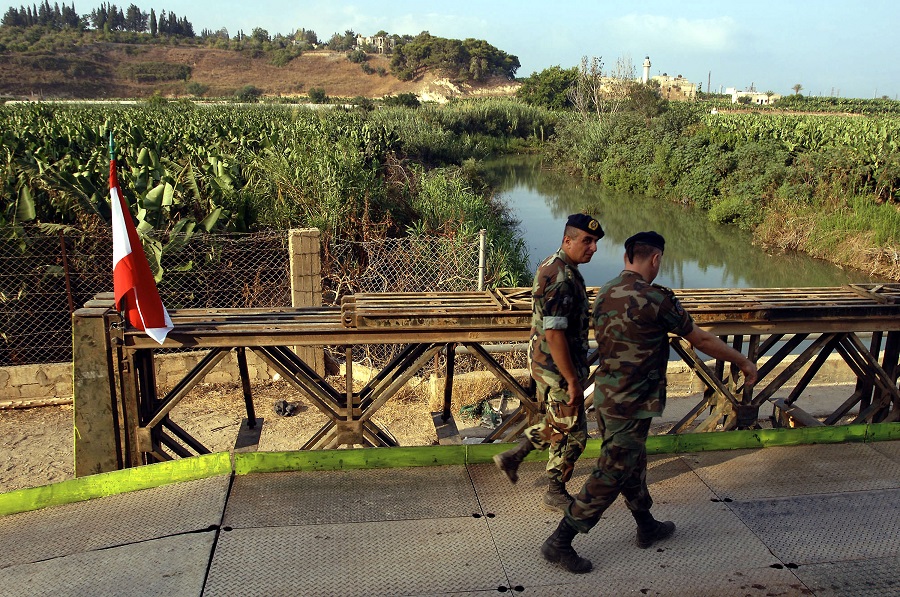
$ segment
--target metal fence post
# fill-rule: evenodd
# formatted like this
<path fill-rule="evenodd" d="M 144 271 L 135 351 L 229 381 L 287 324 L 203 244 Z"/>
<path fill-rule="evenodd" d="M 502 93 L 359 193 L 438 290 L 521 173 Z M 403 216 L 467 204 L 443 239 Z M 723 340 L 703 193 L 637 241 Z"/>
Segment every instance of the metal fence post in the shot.
<path fill-rule="evenodd" d="M 320 231 L 314 228 L 309 229 L 292 229 L 289 233 L 290 272 L 291 288 L 291 307 L 322 307 L 322 293 Z M 324 349 L 320 347 L 294 347 L 295 353 L 320 375 L 325 375 L 324 356 Z"/>
<path fill-rule="evenodd" d="M 478 277 L 478 291 L 484 291 L 484 283 L 486 272 L 486 230 L 482 228 L 479 232 L 479 254 Z"/>

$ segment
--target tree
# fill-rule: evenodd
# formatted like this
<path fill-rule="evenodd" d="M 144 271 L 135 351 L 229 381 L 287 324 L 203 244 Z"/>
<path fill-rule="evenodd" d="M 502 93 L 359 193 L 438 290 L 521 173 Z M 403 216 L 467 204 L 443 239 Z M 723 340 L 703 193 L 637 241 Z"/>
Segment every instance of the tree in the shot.
<path fill-rule="evenodd" d="M 270 37 L 268 31 L 264 29 L 257 27 L 252 29 L 250 37 L 258 42 L 262 43 L 270 41 Z"/>
<path fill-rule="evenodd" d="M 124 26 L 127 31 L 143 32 L 147 29 L 148 19 L 147 14 L 142 12 L 140 8 L 134 4 L 130 4 L 125 13 L 125 24 Z"/>
<path fill-rule="evenodd" d="M 308 92 L 308 96 L 311 103 L 318 104 L 327 103 L 327 96 L 324 88 L 310 88 Z"/>
<path fill-rule="evenodd" d="M 792 88 L 794 92 L 795 95 L 800 95 L 800 91 L 804 88 L 801 84 L 797 83 Z"/>
<path fill-rule="evenodd" d="M 668 109 L 668 100 L 662 97 L 660 89 L 660 85 L 658 81 L 651 80 L 646 84 L 636 82 L 632 82 L 628 94 L 632 109 L 644 117 L 648 124 L 652 118 L 661 114 Z"/>
<path fill-rule="evenodd" d="M 532 105 L 542 106 L 553 109 L 562 109 L 572 107 L 568 97 L 568 91 L 575 83 L 578 76 L 578 68 L 563 69 L 558 65 L 534 73 L 523 81 L 516 93 L 517 97 Z"/>
<path fill-rule="evenodd" d="M 158 32 L 157 18 L 154 10 L 151 8 L 150 15 L 150 33 L 152 37 L 156 37 Z"/>
<path fill-rule="evenodd" d="M 617 59 L 616 66 L 612 72 L 603 73 L 603 63 L 601 57 L 588 58 L 586 55 L 582 60 L 575 86 L 569 91 L 569 100 L 585 119 L 592 113 L 599 118 L 618 113 L 628 100 L 632 85 L 635 81 L 635 68 L 630 58 L 624 56 Z"/>

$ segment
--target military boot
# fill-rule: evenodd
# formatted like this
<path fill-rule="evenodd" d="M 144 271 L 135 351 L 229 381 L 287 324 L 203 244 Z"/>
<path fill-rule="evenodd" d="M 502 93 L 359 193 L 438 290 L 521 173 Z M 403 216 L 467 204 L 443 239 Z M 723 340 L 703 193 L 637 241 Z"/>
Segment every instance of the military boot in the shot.
<path fill-rule="evenodd" d="M 531 442 L 528 438 L 523 438 L 516 447 L 501 453 L 494 455 L 493 459 L 497 467 L 504 472 L 511 482 L 515 484 L 518 479 L 517 471 L 520 464 L 523 460 L 534 448 Z"/>
<path fill-rule="evenodd" d="M 568 506 L 572 503 L 573 499 L 571 495 L 566 491 L 565 484 L 555 480 L 551 480 L 547 491 L 543 498 L 543 504 L 544 508 L 553 511 L 558 511 L 565 513 Z"/>
<path fill-rule="evenodd" d="M 654 542 L 664 539 L 672 535 L 675 530 L 675 524 L 670 521 L 663 522 L 655 520 L 649 512 L 632 512 L 638 526 L 636 537 L 636 543 L 639 548 L 646 549 L 653 545 Z"/>
<path fill-rule="evenodd" d="M 558 563 L 569 571 L 577 574 L 586 573 L 592 570 L 592 564 L 590 560 L 578 556 L 571 544 L 578 531 L 568 523 L 567 519 L 563 518 L 555 532 L 541 545 L 541 553 L 546 560 L 554 563 Z"/>

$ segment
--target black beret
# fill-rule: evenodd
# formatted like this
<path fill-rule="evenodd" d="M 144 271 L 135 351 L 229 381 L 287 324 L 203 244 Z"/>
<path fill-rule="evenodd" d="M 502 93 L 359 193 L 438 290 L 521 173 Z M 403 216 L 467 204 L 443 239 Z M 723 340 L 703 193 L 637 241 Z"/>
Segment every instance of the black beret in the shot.
<path fill-rule="evenodd" d="M 640 232 L 628 238 L 625 242 L 625 248 L 630 252 L 635 244 L 645 244 L 659 249 L 664 252 L 665 244 L 665 240 L 661 235 L 654 231 L 646 231 L 644 232 Z"/>
<path fill-rule="evenodd" d="M 587 214 L 579 213 L 581 214 L 573 214 L 568 216 L 566 226 L 570 226 L 584 231 L 599 238 L 604 237 L 604 232 L 598 220 Z"/>

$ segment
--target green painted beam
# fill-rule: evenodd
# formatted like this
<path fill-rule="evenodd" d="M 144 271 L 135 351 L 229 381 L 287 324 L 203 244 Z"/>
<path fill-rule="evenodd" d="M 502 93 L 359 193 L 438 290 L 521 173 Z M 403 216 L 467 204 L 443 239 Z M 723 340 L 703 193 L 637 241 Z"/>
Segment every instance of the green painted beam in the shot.
<path fill-rule="evenodd" d="M 509 448 L 513 444 L 465 444 L 373 449 L 346 449 L 318 451 L 264 452 L 235 453 L 233 457 L 227 452 L 222 452 L 87 476 L 39 487 L 23 489 L 0 494 L 0 516 L 181 482 L 234 473 L 241 475 L 253 473 L 428 466 L 477 464 L 490 463 L 494 455 Z M 649 436 L 647 443 L 648 454 L 658 454 L 787 446 L 806 444 L 883 441 L 900 440 L 900 423 L 878 423 L 840 426 L 750 430 L 674 435 Z M 596 459 L 600 454 L 601 440 L 590 439 L 582 458 Z M 535 451 L 528 456 L 527 461 L 541 461 L 546 459 L 547 451 Z"/>
<path fill-rule="evenodd" d="M 867 436 L 867 441 L 881 441 L 900 440 L 900 423 L 878 423 L 868 425 Z"/>
<path fill-rule="evenodd" d="M 46 507 L 76 502 L 180 482 L 200 479 L 220 475 L 229 475 L 232 471 L 230 455 L 226 452 L 211 454 L 85 476 L 48 485 L 22 489 L 0 494 L 0 516 L 40 509 Z"/>
<path fill-rule="evenodd" d="M 459 445 L 377 448 L 278 452 L 252 452 L 235 454 L 235 474 L 240 475 L 259 472 L 268 472 L 357 469 L 424 466 L 457 465 L 465 464 L 466 446 Z"/>

